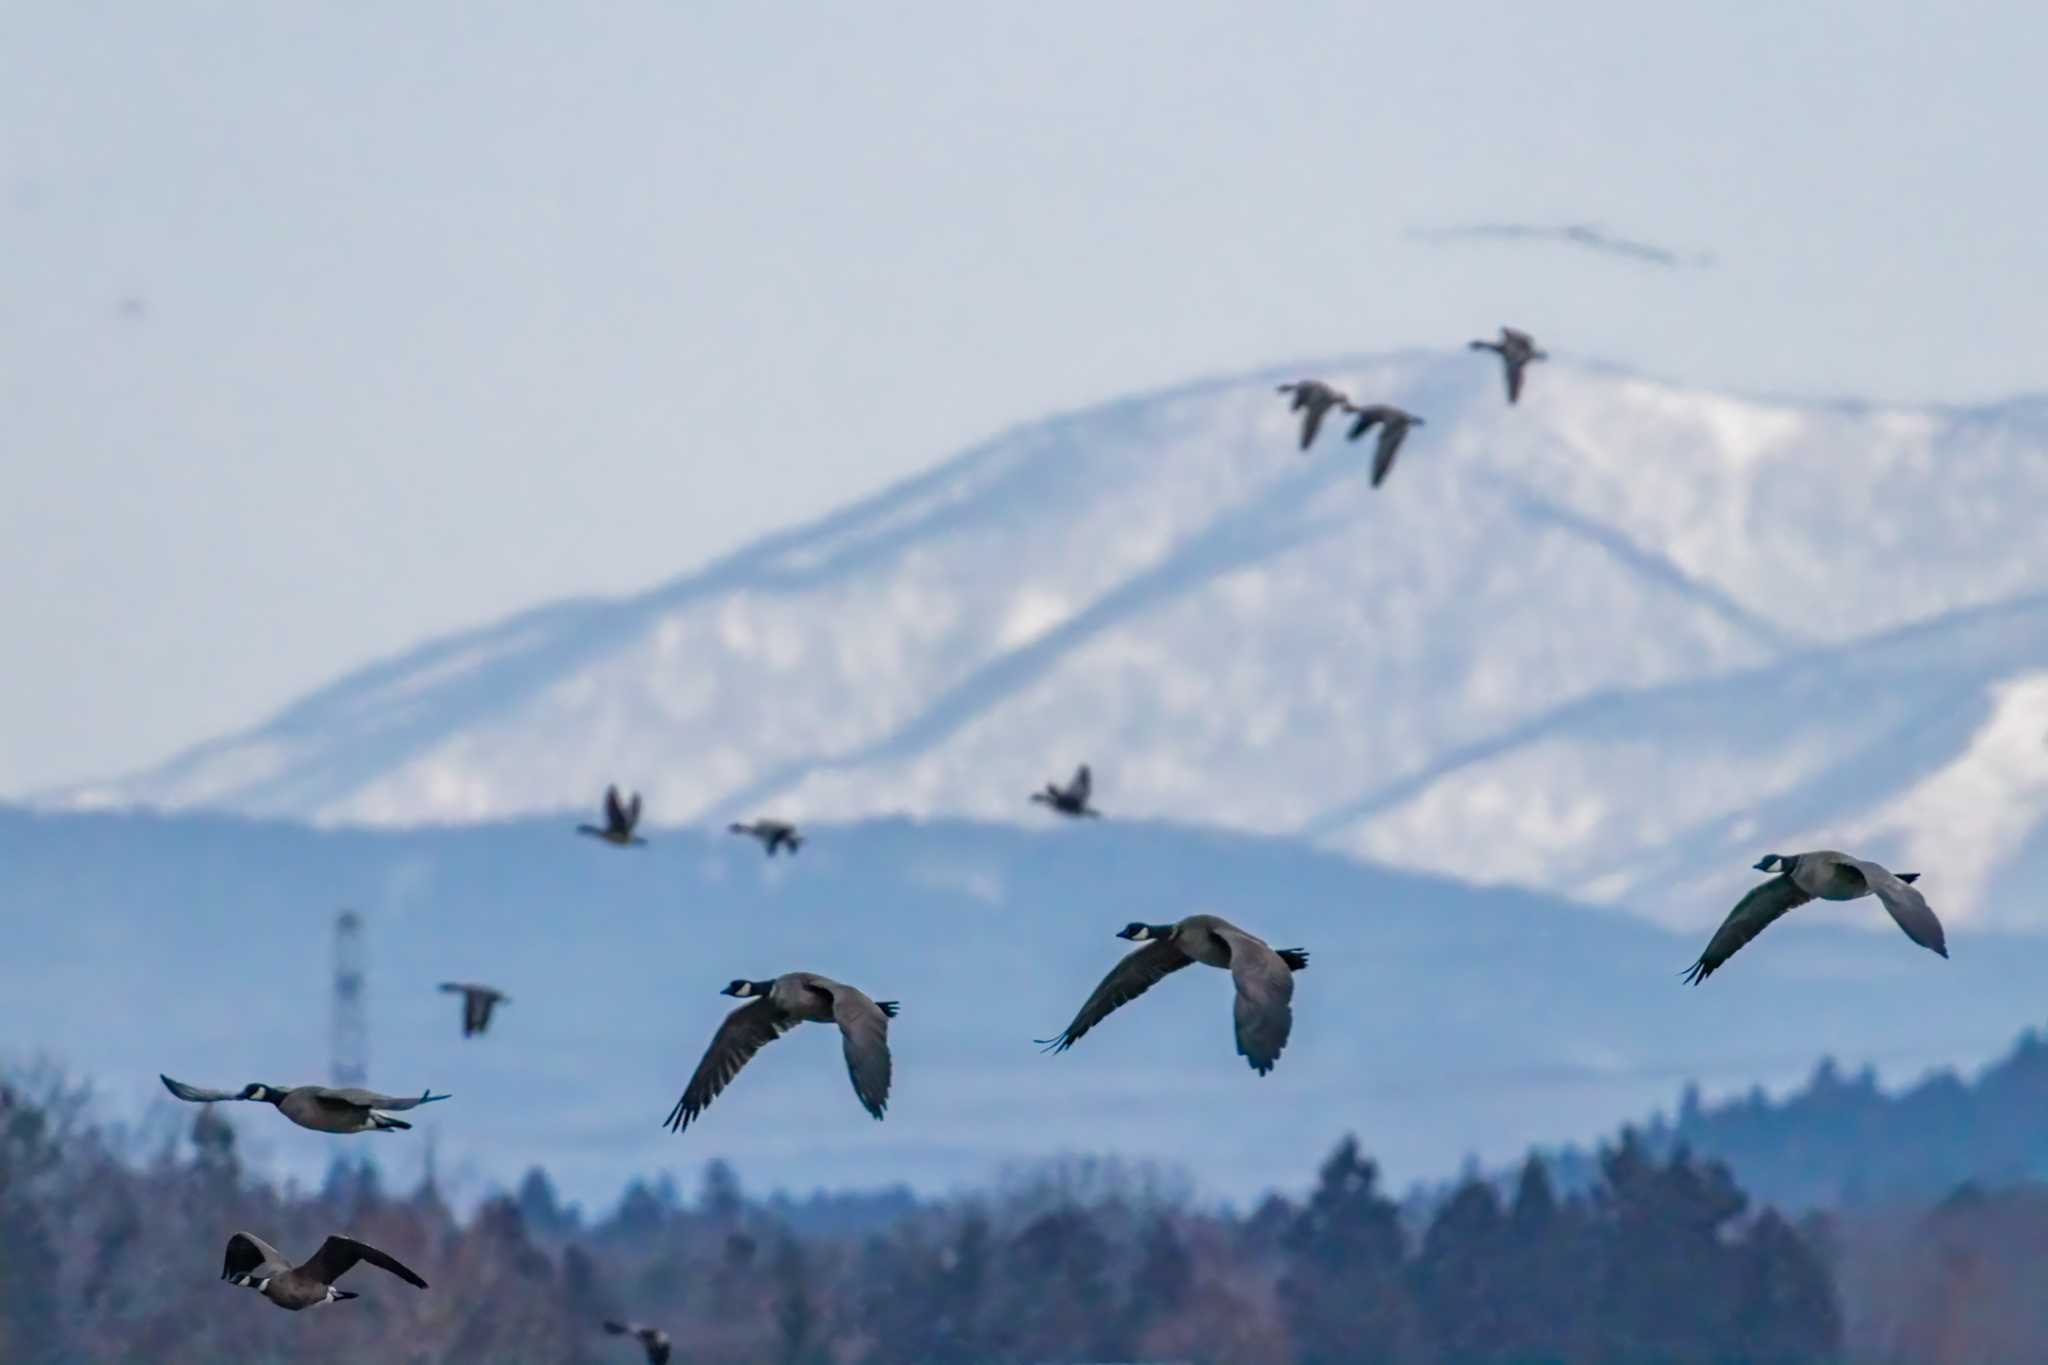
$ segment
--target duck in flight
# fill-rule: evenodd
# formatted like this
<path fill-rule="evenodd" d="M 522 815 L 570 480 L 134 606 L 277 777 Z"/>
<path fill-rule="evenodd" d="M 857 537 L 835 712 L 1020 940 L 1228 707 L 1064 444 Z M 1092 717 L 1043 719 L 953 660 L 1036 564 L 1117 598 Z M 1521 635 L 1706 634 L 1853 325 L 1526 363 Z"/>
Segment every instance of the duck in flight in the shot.
<path fill-rule="evenodd" d="M 1547 353 L 1537 348 L 1529 333 L 1503 325 L 1500 330 L 1500 339 L 1496 341 L 1474 340 L 1469 343 L 1469 349 L 1495 352 L 1500 356 L 1503 363 L 1508 401 L 1511 405 L 1517 402 L 1523 383 L 1523 374 L 1530 363 L 1547 359 Z"/>
<path fill-rule="evenodd" d="M 441 992 L 460 993 L 463 997 L 463 1037 L 468 1038 L 487 1031 L 493 1010 L 498 1004 L 509 1003 L 509 997 L 490 986 L 471 983 L 443 982 L 438 988 Z"/>
<path fill-rule="evenodd" d="M 748 823 L 735 822 L 728 826 L 729 833 L 757 838 L 763 845 L 765 854 L 771 858 L 784 848 L 793 857 L 804 843 L 804 837 L 794 825 L 784 821 L 764 818 Z"/>
<path fill-rule="evenodd" d="M 1119 1007 L 1137 998 L 1165 976 L 1196 962 L 1231 971 L 1235 988 L 1234 1021 L 1238 1053 L 1262 1076 L 1271 1070 L 1289 1039 L 1292 1022 L 1293 973 L 1306 969 L 1308 952 L 1298 948 L 1274 950 L 1263 940 L 1215 915 L 1197 914 L 1168 925 L 1129 924 L 1116 936 L 1141 944 L 1106 975 L 1064 1031 L 1052 1039 L 1036 1040 L 1050 1051 L 1062 1053 Z"/>
<path fill-rule="evenodd" d="M 1946 959 L 1944 928 L 1914 883 L 1918 873 L 1894 874 L 1880 865 L 1829 850 L 1790 855 L 1768 854 L 1755 865 L 1757 871 L 1776 874 L 1744 895 L 1717 930 L 1699 959 L 1682 975 L 1690 984 L 1699 984 L 1785 912 L 1816 899 L 1847 901 L 1873 894 L 1912 941 Z"/>
<path fill-rule="evenodd" d="M 660 1328 L 607 1320 L 603 1325 L 605 1331 L 609 1334 L 636 1338 L 643 1348 L 649 1365 L 669 1365 L 672 1349 L 671 1341 L 667 1333 Z"/>
<path fill-rule="evenodd" d="M 236 1232 L 227 1243 L 221 1279 L 255 1290 L 276 1306 L 293 1311 L 359 1297 L 357 1293 L 335 1289 L 334 1282 L 361 1261 L 383 1269 L 421 1290 L 429 1287 L 420 1276 L 388 1254 L 352 1238 L 330 1235 L 311 1259 L 295 1268 L 272 1246 L 250 1233 Z"/>
<path fill-rule="evenodd" d="M 408 1130 L 411 1124 L 378 1111 L 402 1111 L 451 1097 L 424 1091 L 419 1097 L 401 1098 L 355 1088 L 340 1089 L 312 1086 L 281 1088 L 253 1082 L 238 1092 L 194 1087 L 160 1074 L 160 1079 L 173 1096 L 189 1102 L 257 1101 L 270 1103 L 295 1124 L 316 1131 L 339 1134 Z"/>
<path fill-rule="evenodd" d="M 1347 435 L 1347 440 L 1356 441 L 1375 425 L 1381 426 L 1372 467 L 1371 485 L 1377 489 L 1387 476 L 1410 427 L 1426 424 L 1424 419 L 1390 405 L 1378 404 L 1356 407 L 1346 404 L 1346 411 L 1356 414 L 1356 419 Z"/>
<path fill-rule="evenodd" d="M 1316 438 L 1325 415 L 1333 408 L 1349 407 L 1348 400 L 1342 392 L 1321 380 L 1306 379 L 1278 386 L 1279 393 L 1292 395 L 1290 411 L 1303 413 L 1299 448 L 1306 452 Z"/>
<path fill-rule="evenodd" d="M 795 972 L 764 981 L 733 980 L 721 993 L 749 1001 L 728 1014 L 664 1125 L 679 1133 L 695 1120 L 761 1048 L 802 1022 L 836 1023 L 841 1031 L 844 1055 L 853 1088 L 862 1106 L 877 1120 L 883 1119 L 891 1082 L 892 1062 L 887 1040 L 888 1021 L 899 1012 L 896 1001 L 875 1001 L 857 989 L 813 973 Z"/>
<path fill-rule="evenodd" d="M 1088 804 L 1092 791 L 1092 775 L 1089 765 L 1084 763 L 1078 767 L 1070 782 L 1064 788 L 1049 780 L 1042 791 L 1031 793 L 1030 801 L 1046 805 L 1056 812 L 1066 816 L 1099 818 L 1101 813 Z"/>
<path fill-rule="evenodd" d="M 579 833 L 598 838 L 617 846 L 642 846 L 648 841 L 634 834 L 642 813 L 641 795 L 635 792 L 629 801 L 622 802 L 617 786 L 607 786 L 603 808 L 605 823 L 602 827 L 585 824 L 576 827 Z"/>

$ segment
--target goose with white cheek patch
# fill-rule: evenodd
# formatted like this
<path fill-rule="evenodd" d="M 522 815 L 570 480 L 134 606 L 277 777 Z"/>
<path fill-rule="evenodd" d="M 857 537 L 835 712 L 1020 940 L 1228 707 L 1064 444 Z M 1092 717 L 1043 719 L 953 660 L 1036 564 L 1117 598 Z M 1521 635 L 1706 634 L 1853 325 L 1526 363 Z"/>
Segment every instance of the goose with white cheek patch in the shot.
<path fill-rule="evenodd" d="M 1682 976 L 1696 986 L 1785 912 L 1816 899 L 1847 901 L 1873 894 L 1912 941 L 1946 959 L 1948 955 L 1943 927 L 1920 891 L 1912 885 L 1919 873 L 1895 874 L 1877 864 L 1828 849 L 1791 855 L 1767 854 L 1755 866 L 1758 871 L 1777 874 L 1747 893 L 1724 920 L 1697 961 Z"/>
<path fill-rule="evenodd" d="M 1233 1014 L 1237 1051 L 1260 1076 L 1270 1072 L 1291 1036 L 1293 973 L 1306 969 L 1309 953 L 1299 948 L 1274 950 L 1262 939 L 1215 915 L 1197 914 L 1168 925 L 1129 924 L 1116 936 L 1141 944 L 1107 974 L 1070 1023 L 1056 1038 L 1037 1040 L 1050 1051 L 1062 1053 L 1115 1010 L 1139 996 L 1165 976 L 1195 962 L 1230 971 L 1235 989 Z"/>
<path fill-rule="evenodd" d="M 728 1014 L 664 1125 L 679 1134 L 695 1121 L 759 1050 L 802 1022 L 834 1023 L 840 1028 L 848 1074 L 859 1102 L 875 1120 L 883 1119 L 892 1080 L 892 1061 L 887 1038 L 888 1023 L 900 1008 L 895 1001 L 876 1001 L 857 989 L 813 973 L 795 972 L 764 981 L 734 980 L 721 993 L 749 1001 Z"/>
<path fill-rule="evenodd" d="M 388 1254 L 359 1241 L 341 1236 L 329 1236 L 314 1257 L 295 1268 L 272 1246 L 250 1233 L 237 1232 L 228 1240 L 221 1278 L 239 1286 L 253 1289 L 279 1308 L 295 1311 L 359 1297 L 358 1293 L 335 1289 L 334 1282 L 360 1262 L 383 1269 L 421 1290 L 429 1287 L 420 1276 Z"/>

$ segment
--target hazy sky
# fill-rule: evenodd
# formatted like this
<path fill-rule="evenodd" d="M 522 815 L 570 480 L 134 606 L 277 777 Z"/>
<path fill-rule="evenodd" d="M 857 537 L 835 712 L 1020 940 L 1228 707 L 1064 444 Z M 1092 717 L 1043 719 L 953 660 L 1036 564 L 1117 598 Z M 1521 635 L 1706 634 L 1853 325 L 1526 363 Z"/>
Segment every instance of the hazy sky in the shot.
<path fill-rule="evenodd" d="M 1564 351 L 1735 389 L 1969 401 L 2048 384 L 2048 178 L 2040 174 L 2048 11 L 2035 0 L 1977 4 L 1313 4 L 751 5 L 93 4 L 0 4 L 0 573 L 0 794 L 136 766 L 261 714 L 350 664 L 547 597 L 643 586 L 1040 414 L 1207 372 L 1417 344 L 1458 344 L 1513 319 Z M 1580 222 L 1718 263 L 1667 270 L 1545 242 L 1428 244 L 1417 228 Z"/>

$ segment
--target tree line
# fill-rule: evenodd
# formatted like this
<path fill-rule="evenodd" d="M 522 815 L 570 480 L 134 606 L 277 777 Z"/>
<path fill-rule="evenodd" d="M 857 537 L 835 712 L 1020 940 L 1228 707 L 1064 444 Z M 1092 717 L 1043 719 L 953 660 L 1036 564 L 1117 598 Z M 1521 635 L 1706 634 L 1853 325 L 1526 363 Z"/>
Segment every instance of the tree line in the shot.
<path fill-rule="evenodd" d="M 1246 1213 L 1198 1207 L 1182 1184 L 1143 1165 L 1066 1161 L 984 1193 L 926 1202 L 891 1196 L 872 1209 L 829 1199 L 806 1207 L 745 1199 L 732 1170 L 714 1162 L 696 1199 L 641 1182 L 595 1221 L 561 1205 L 543 1171 L 459 1218 L 430 1182 L 402 1195 L 384 1189 L 375 1166 L 338 1161 L 318 1191 L 281 1188 L 242 1169 L 231 1125 L 205 1111 L 190 1136 L 139 1157 L 94 1123 L 83 1095 L 57 1087 L 0 1109 L 0 1361 L 630 1361 L 631 1347 L 597 1331 L 608 1316 L 665 1325 L 681 1361 L 841 1365 L 871 1362 L 1207 1361 L 1262 1362 L 1824 1361 L 1839 1355 L 1844 1331 L 1827 1265 L 1807 1237 L 1770 1211 L 1754 1211 L 1723 1167 L 1679 1150 L 1660 1158 L 1632 1133 L 1599 1154 L 1599 1177 L 1583 1194 L 1559 1195 L 1544 1164 L 1532 1159 L 1507 1197 L 1474 1178 L 1411 1227 L 1354 1138 L 1339 1143 L 1300 1200 L 1273 1195 Z M 341 1230 L 385 1248 L 427 1276 L 428 1292 L 373 1277 L 357 1301 L 291 1316 L 217 1280 L 223 1246 L 245 1228 L 300 1256 Z"/>

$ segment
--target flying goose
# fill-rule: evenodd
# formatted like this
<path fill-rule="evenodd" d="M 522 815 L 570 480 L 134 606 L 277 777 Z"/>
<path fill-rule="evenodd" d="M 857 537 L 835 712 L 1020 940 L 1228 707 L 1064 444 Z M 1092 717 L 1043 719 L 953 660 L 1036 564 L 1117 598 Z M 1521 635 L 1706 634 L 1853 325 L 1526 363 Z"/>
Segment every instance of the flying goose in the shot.
<path fill-rule="evenodd" d="M 1348 407 L 1348 400 L 1344 394 L 1332 386 L 1320 380 L 1306 379 L 1278 386 L 1277 393 L 1292 394 L 1290 411 L 1303 412 L 1300 442 L 1300 449 L 1306 451 L 1315 439 L 1325 415 L 1332 407 Z"/>
<path fill-rule="evenodd" d="M 1784 913 L 1815 898 L 1846 902 L 1874 893 L 1898 925 L 1915 943 L 1947 958 L 1943 926 L 1913 883 L 1919 873 L 1894 874 L 1881 866 L 1830 849 L 1791 855 L 1767 854 L 1755 866 L 1756 870 L 1777 874 L 1748 892 L 1722 922 L 1699 959 L 1683 974 L 1688 983 L 1699 984 Z"/>
<path fill-rule="evenodd" d="M 1261 1076 L 1270 1071 L 1286 1044 L 1291 1030 L 1292 973 L 1306 969 L 1308 952 L 1300 948 L 1273 950 L 1265 941 L 1214 915 L 1197 914 L 1170 925 L 1129 924 L 1116 936 L 1144 945 L 1126 956 L 1107 974 L 1064 1031 L 1053 1039 L 1037 1040 L 1050 1051 L 1063 1052 L 1116 1009 L 1136 998 L 1164 977 L 1194 962 L 1231 970 L 1236 991 L 1234 1014 L 1237 1050 Z"/>
<path fill-rule="evenodd" d="M 494 1008 L 501 1003 L 509 1003 L 509 997 L 490 986 L 471 983 L 443 982 L 438 988 L 441 992 L 460 993 L 463 997 L 463 1036 L 467 1038 L 487 1031 Z"/>
<path fill-rule="evenodd" d="M 617 846 L 637 846 L 646 844 L 646 839 L 637 836 L 634 831 L 640 819 L 642 807 L 640 793 L 634 793 L 629 801 L 622 803 L 617 786 L 607 786 L 604 801 L 604 814 L 605 824 L 601 827 L 585 824 L 577 826 L 577 832 L 598 838 Z"/>
<path fill-rule="evenodd" d="M 227 1243 L 221 1279 L 255 1290 L 276 1306 L 292 1311 L 358 1297 L 357 1293 L 335 1289 L 334 1282 L 361 1261 L 376 1266 L 423 1290 L 429 1287 L 420 1276 L 388 1254 L 359 1241 L 341 1236 L 329 1236 L 311 1259 L 294 1269 L 275 1248 L 252 1234 L 237 1231 Z"/>
<path fill-rule="evenodd" d="M 721 993 L 751 1001 L 729 1013 L 664 1125 L 680 1134 L 715 1099 L 759 1049 L 801 1022 L 837 1023 L 843 1035 L 844 1054 L 853 1088 L 862 1105 L 877 1121 L 884 1117 L 893 1068 L 887 1041 L 887 1023 L 899 1012 L 897 1001 L 876 1001 L 854 988 L 810 972 L 794 972 L 766 981 L 733 980 Z"/>
<path fill-rule="evenodd" d="M 362 1089 L 336 1089 L 314 1086 L 280 1088 L 254 1082 L 238 1092 L 197 1088 L 160 1074 L 160 1079 L 173 1096 L 185 1101 L 205 1103 L 242 1100 L 269 1102 L 296 1125 L 317 1131 L 340 1134 L 411 1129 L 411 1125 L 377 1110 L 401 1111 L 451 1097 L 426 1091 L 414 1098 L 393 1097 Z"/>
<path fill-rule="evenodd" d="M 794 825 L 784 821 L 764 818 L 748 823 L 735 822 L 728 826 L 729 833 L 749 836 L 760 840 L 768 857 L 774 857 L 780 848 L 786 848 L 793 857 L 798 852 L 805 839 Z"/>
<path fill-rule="evenodd" d="M 1058 813 L 1072 817 L 1090 817 L 1099 818 L 1101 813 L 1088 804 L 1092 789 L 1092 778 L 1090 767 L 1084 763 L 1078 767 L 1069 784 L 1064 788 L 1049 780 L 1044 789 L 1031 795 L 1031 801 L 1044 804 Z"/>
<path fill-rule="evenodd" d="M 1426 420 L 1390 405 L 1378 404 L 1357 407 L 1346 404 L 1346 411 L 1356 414 L 1357 418 L 1346 437 L 1355 442 L 1376 424 L 1382 426 L 1377 442 L 1372 470 L 1371 485 L 1376 488 L 1384 481 L 1392 467 L 1398 451 L 1410 427 L 1424 425 Z"/>
<path fill-rule="evenodd" d="M 634 1324 L 625 1324 L 608 1320 L 603 1325 L 605 1331 L 613 1335 L 630 1336 L 638 1339 L 644 1349 L 649 1365 L 667 1365 L 670 1359 L 672 1347 L 668 1334 L 659 1328 Z"/>
<path fill-rule="evenodd" d="M 1524 371 L 1530 363 L 1547 359 L 1547 354 L 1536 347 L 1532 337 L 1527 333 L 1511 327 L 1501 326 L 1499 341 L 1472 340 L 1468 349 L 1490 351 L 1499 355 L 1503 362 L 1508 400 L 1510 404 L 1517 403 L 1522 386 Z"/>

